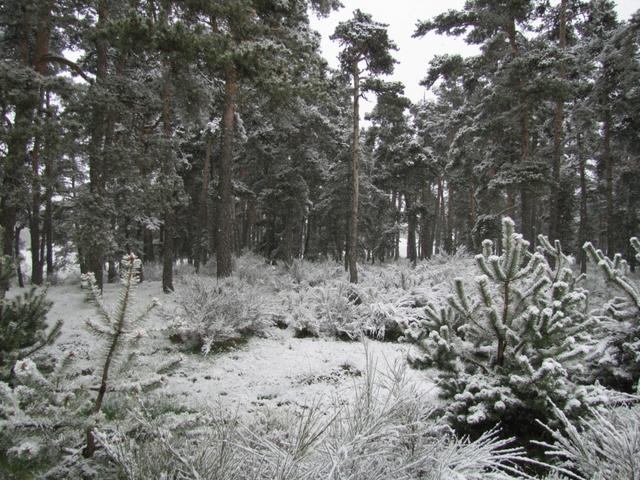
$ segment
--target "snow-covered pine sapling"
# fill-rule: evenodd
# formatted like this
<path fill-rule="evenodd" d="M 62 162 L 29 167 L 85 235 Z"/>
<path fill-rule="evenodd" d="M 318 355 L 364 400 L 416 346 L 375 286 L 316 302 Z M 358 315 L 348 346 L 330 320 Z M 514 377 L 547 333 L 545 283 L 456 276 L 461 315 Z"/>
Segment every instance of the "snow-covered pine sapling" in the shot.
<path fill-rule="evenodd" d="M 99 316 L 98 321 L 88 320 L 87 325 L 95 335 L 105 340 L 105 355 L 101 370 L 101 378 L 100 385 L 93 409 L 93 413 L 96 417 L 101 412 L 102 404 L 110 382 L 109 376 L 111 368 L 128 343 L 134 342 L 140 339 L 141 333 L 137 326 L 158 303 L 155 299 L 139 313 L 132 312 L 132 307 L 135 289 L 139 281 L 141 262 L 135 255 L 131 254 L 124 257 L 121 264 L 121 287 L 118 300 L 112 312 L 108 310 L 104 303 L 101 292 L 91 272 L 83 277 L 89 288 L 89 298 L 95 305 Z M 93 432 L 94 426 L 89 424 L 86 433 L 86 445 L 83 451 L 84 457 L 91 457 L 96 449 L 95 437 Z"/>
<path fill-rule="evenodd" d="M 501 420 L 503 429 L 513 434 L 536 427 L 532 420 L 536 417 L 546 419 L 553 415 L 547 398 L 573 414 L 579 413 L 591 399 L 591 391 L 586 387 L 579 386 L 583 377 L 583 366 L 577 360 L 592 342 L 589 335 L 590 321 L 585 312 L 586 292 L 577 288 L 570 264 L 572 259 L 563 254 L 559 243 L 552 244 L 542 237 L 540 249 L 533 254 L 528 251 L 528 243 L 514 231 L 514 222 L 506 217 L 502 222 L 503 231 L 500 256 L 494 253 L 494 243 L 488 239 L 483 242 L 483 252 L 475 258 L 482 275 L 475 279 L 475 292 L 468 292 L 463 279 L 455 279 L 452 293 L 443 307 L 427 306 L 426 311 L 427 321 L 417 322 L 406 331 L 406 338 L 428 351 L 414 364 L 434 366 L 440 369 L 442 395 L 447 401 L 447 416 L 453 426 L 465 433 L 477 432 Z M 545 254 L 554 258 L 554 269 L 550 266 Z"/>
<path fill-rule="evenodd" d="M 513 321 L 522 313 L 529 302 L 537 297 L 540 291 L 550 283 L 545 273 L 545 261 L 543 256 L 538 253 L 530 255 L 528 251 L 529 243 L 519 234 L 515 232 L 515 223 L 506 216 L 502 221 L 502 256 L 495 255 L 492 240 L 484 240 L 482 244 L 483 252 L 475 257 L 478 267 L 485 274 L 476 279 L 480 302 L 473 310 L 467 298 L 462 280 L 455 279 L 455 294 L 448 298 L 449 305 L 464 318 L 469 320 L 467 329 L 473 330 L 472 335 L 483 337 L 487 335 L 495 339 L 496 350 L 493 359 L 494 364 L 499 367 L 504 366 L 506 350 Z M 524 290 L 517 288 L 517 282 L 526 278 L 530 280 Z M 500 299 L 495 299 L 490 287 L 491 282 L 497 289 Z M 477 310 L 482 312 L 485 321 L 480 322 L 475 319 Z"/>
<path fill-rule="evenodd" d="M 621 292 L 624 296 L 615 296 L 605 304 L 603 308 L 594 312 L 601 322 L 603 333 L 603 340 L 592 356 L 595 363 L 596 375 L 601 382 L 629 392 L 633 391 L 640 379 L 640 283 L 634 282 L 629 273 L 629 266 L 620 253 L 616 254 L 612 259 L 604 255 L 602 251 L 594 247 L 591 243 L 587 242 L 583 247 L 589 259 L 598 265 L 601 273 L 609 285 Z M 640 262 L 640 240 L 634 237 L 629 241 L 636 253 L 636 257 Z"/>

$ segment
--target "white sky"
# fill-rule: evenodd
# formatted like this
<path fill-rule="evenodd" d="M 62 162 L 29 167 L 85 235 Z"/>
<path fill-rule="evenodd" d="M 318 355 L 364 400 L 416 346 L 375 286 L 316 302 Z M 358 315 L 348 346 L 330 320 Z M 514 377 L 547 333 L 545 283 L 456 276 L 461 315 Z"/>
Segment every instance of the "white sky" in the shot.
<path fill-rule="evenodd" d="M 418 84 L 426 75 L 429 62 L 434 55 L 446 53 L 459 53 L 465 55 L 471 55 L 477 53 L 476 47 L 465 44 L 463 39 L 458 37 L 440 36 L 432 32 L 420 39 L 411 38 L 418 20 L 426 20 L 446 10 L 463 8 L 465 0 L 342 0 L 344 8 L 331 14 L 328 18 L 319 19 L 312 16 L 312 26 L 322 34 L 322 51 L 332 67 L 338 67 L 337 57 L 339 50 L 338 45 L 329 39 L 339 22 L 347 20 L 352 17 L 352 12 L 357 8 L 372 15 L 374 20 L 389 24 L 389 36 L 398 46 L 399 50 L 393 54 L 399 62 L 395 67 L 395 72 L 387 79 L 401 81 L 405 86 L 405 94 L 415 103 L 425 96 L 427 90 Z M 619 18 L 625 20 L 640 7 L 638 0 L 617 0 Z M 366 113 L 373 107 L 374 95 L 370 95 L 370 102 L 366 102 L 363 109 Z"/>

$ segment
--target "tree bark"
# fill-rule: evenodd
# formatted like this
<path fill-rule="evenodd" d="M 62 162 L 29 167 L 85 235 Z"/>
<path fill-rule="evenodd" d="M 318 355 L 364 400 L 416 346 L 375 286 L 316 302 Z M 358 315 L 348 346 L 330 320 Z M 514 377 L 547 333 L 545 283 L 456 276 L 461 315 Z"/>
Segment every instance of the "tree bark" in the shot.
<path fill-rule="evenodd" d="M 528 164 L 530 159 L 530 124 L 528 100 L 526 96 L 524 80 L 522 78 L 518 78 L 516 86 L 521 97 L 520 114 L 520 118 L 521 164 L 524 165 Z M 521 228 L 523 236 L 532 246 L 534 242 L 534 232 L 531 195 L 532 195 L 531 189 L 527 182 L 523 182 L 520 186 L 521 210 Z M 520 56 L 520 51 L 517 44 L 515 19 L 511 19 L 507 27 L 507 34 L 512 54 L 515 58 Z"/>
<path fill-rule="evenodd" d="M 454 189 L 449 181 L 447 185 L 448 195 L 447 200 L 446 233 L 444 241 L 444 245 L 445 251 L 449 254 L 453 254 L 453 212 L 453 201 Z"/>
<path fill-rule="evenodd" d="M 14 251 L 16 270 L 19 288 L 25 288 L 23 273 L 22 275 L 20 252 L 20 233 L 23 227 L 17 226 L 15 233 L 15 253 Z M 4 295 L 0 295 L 0 299 L 2 299 Z"/>
<path fill-rule="evenodd" d="M 405 204 L 407 216 L 407 259 L 415 266 L 417 261 L 416 242 L 416 216 L 410 195 L 405 193 Z"/>
<path fill-rule="evenodd" d="M 9 256 L 14 256 L 14 249 L 16 226 L 20 206 L 19 193 L 23 187 L 25 163 L 27 159 L 27 148 L 32 135 L 34 111 L 37 105 L 37 94 L 31 82 L 25 84 L 25 93 L 15 106 L 13 126 L 9 133 L 7 141 L 7 154 L 5 160 L 5 173 L 0 191 L 0 224 L 3 228 L 3 241 L 2 250 Z M 17 48 L 19 61 L 25 66 L 33 66 L 30 45 L 30 36 L 33 31 L 33 11 L 25 1 L 22 5 L 22 22 Z M 0 285 L 0 298 L 10 288 L 8 280 Z"/>
<path fill-rule="evenodd" d="M 161 94 L 162 106 L 162 128 L 164 143 L 165 141 L 162 163 L 162 173 L 165 184 L 164 189 L 165 201 L 164 210 L 164 235 L 162 253 L 163 258 L 162 287 L 164 293 L 170 293 L 174 291 L 173 280 L 173 266 L 175 255 L 176 217 L 175 209 L 173 204 L 175 192 L 174 179 L 174 168 L 171 141 L 173 132 L 171 103 L 173 94 L 168 67 L 164 67 L 167 69 Z"/>
<path fill-rule="evenodd" d="M 104 141 L 106 133 L 106 110 L 104 105 L 94 105 L 91 124 L 91 136 L 89 156 L 89 170 L 90 192 L 97 206 L 103 201 L 105 183 L 104 172 L 105 163 L 104 152 Z M 108 41 L 104 33 L 110 15 L 108 0 L 99 0 L 97 9 L 98 13 L 96 48 L 96 79 L 95 86 L 103 89 L 108 75 Z M 86 259 L 88 271 L 93 272 L 95 276 L 97 286 L 102 290 L 103 286 L 104 264 L 104 253 L 101 238 L 93 238 L 90 245 L 86 245 Z"/>
<path fill-rule="evenodd" d="M 429 220 L 429 216 L 427 212 L 427 204 L 430 203 L 431 195 L 430 190 L 432 186 L 428 185 L 421 188 L 421 200 L 423 207 L 421 218 L 420 241 L 420 259 L 428 259 L 432 257 L 433 240 L 431 230 L 431 223 Z"/>
<path fill-rule="evenodd" d="M 55 181 L 54 162 L 53 154 L 50 152 L 46 155 L 45 164 L 45 169 L 44 174 L 46 183 L 45 190 L 44 232 L 46 247 L 46 274 L 49 281 L 52 279 L 54 272 L 53 237 L 53 194 Z M 46 97 L 47 118 L 51 121 L 50 106 L 50 96 L 48 91 Z"/>
<path fill-rule="evenodd" d="M 235 122 L 236 97 L 238 89 L 237 76 L 234 66 L 227 67 L 225 82 L 225 101 L 223 117 L 223 132 L 222 149 L 220 161 L 220 198 L 218 210 L 217 241 L 216 249 L 217 269 L 217 277 L 222 278 L 230 276 L 232 271 L 233 227 L 234 229 L 233 214 L 232 177 L 233 147 L 233 141 Z"/>
<path fill-rule="evenodd" d="M 205 264 L 207 260 L 208 249 L 206 248 L 210 235 L 209 202 L 209 184 L 211 176 L 211 162 L 213 147 L 211 135 L 206 135 L 206 145 L 202 176 L 202 183 L 200 195 L 200 210 L 197 241 L 197 251 L 195 260 L 196 268 L 198 272 L 200 263 Z"/>
<path fill-rule="evenodd" d="M 603 131 L 603 158 L 605 165 L 605 177 L 606 187 L 605 185 L 606 197 L 606 249 L 607 255 L 611 257 L 615 254 L 615 235 L 614 231 L 615 225 L 614 219 L 613 194 L 613 159 L 610 146 L 611 140 L 611 112 L 607 109 L 604 114 Z"/>
<path fill-rule="evenodd" d="M 358 247 L 358 229 L 359 183 L 360 132 L 359 121 L 360 74 L 357 61 L 352 65 L 353 85 L 353 138 L 351 164 L 351 209 L 349 235 L 349 263 L 350 283 L 358 283 L 357 261 Z"/>
<path fill-rule="evenodd" d="M 560 201 L 560 196 L 561 168 L 564 145 L 563 125 L 564 121 L 564 99 L 557 99 L 554 115 L 553 131 L 554 133 L 554 144 L 552 162 L 551 194 L 549 236 L 550 240 L 560 239 L 560 227 L 562 215 Z M 561 51 L 565 51 L 567 42 L 566 25 L 567 0 L 561 0 L 560 9 L 559 40 L 559 46 Z M 562 80 L 565 76 L 564 63 L 561 61 L 559 67 L 559 75 Z"/>
<path fill-rule="evenodd" d="M 579 159 L 580 193 L 580 207 L 579 230 L 579 236 L 577 249 L 579 254 L 580 266 L 581 273 L 586 273 L 587 269 L 587 257 L 583 247 L 587 240 L 588 211 L 587 208 L 587 192 L 586 169 L 586 162 L 585 157 L 582 151 L 582 142 L 580 133 L 578 131 L 577 136 L 577 148 Z"/>

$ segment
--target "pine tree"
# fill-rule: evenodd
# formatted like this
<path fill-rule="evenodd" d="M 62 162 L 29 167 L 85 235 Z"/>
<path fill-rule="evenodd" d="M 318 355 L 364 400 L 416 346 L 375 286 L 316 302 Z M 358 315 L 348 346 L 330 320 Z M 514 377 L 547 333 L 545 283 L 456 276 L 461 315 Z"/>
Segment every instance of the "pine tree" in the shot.
<path fill-rule="evenodd" d="M 338 40 L 343 49 L 339 56 L 342 69 L 353 80 L 353 128 L 351 166 L 351 206 L 349 228 L 349 261 L 350 283 L 358 283 L 357 263 L 358 247 L 360 152 L 360 118 L 359 104 L 363 79 L 361 74 L 368 72 L 372 75 L 389 74 L 393 72 L 395 61 L 389 52 L 397 49 L 396 45 L 388 38 L 387 25 L 373 21 L 371 16 L 357 9 L 351 20 L 339 24 L 330 39 Z"/>
<path fill-rule="evenodd" d="M 430 304 L 426 311 L 428 318 L 423 324 L 416 323 L 407 331 L 407 338 L 421 346 L 422 355 L 413 357 L 413 363 L 441 368 L 442 395 L 447 401 L 447 415 L 452 424 L 462 431 L 478 431 L 500 421 L 507 432 L 536 431 L 535 418 L 549 420 L 553 415 L 550 400 L 570 415 L 577 415 L 593 400 L 590 387 L 578 386 L 589 376 L 579 361 L 593 342 L 589 330 L 594 322 L 585 312 L 587 292 L 575 286 L 581 278 L 575 278 L 571 268 L 572 259 L 563 253 L 559 241 L 553 245 L 543 236 L 539 237 L 540 245 L 536 253 L 528 254 L 528 243 L 514 231 L 514 222 L 505 217 L 502 222 L 501 255 L 495 255 L 493 241 L 483 241 L 483 253 L 475 257 L 482 275 L 475 280 L 477 293 L 469 297 L 462 279 L 456 279 L 454 292 L 447 300 L 448 305 L 440 308 Z M 553 260 L 553 269 L 545 256 Z"/>
<path fill-rule="evenodd" d="M 132 312 L 135 289 L 139 280 L 141 261 L 132 254 L 123 258 L 121 281 L 122 285 L 117 303 L 111 313 L 104 304 L 101 291 L 94 277 L 91 273 L 84 276 L 84 280 L 87 284 L 90 300 L 95 304 L 99 317 L 98 321 L 88 320 L 87 325 L 92 333 L 105 340 L 104 362 L 101 368 L 101 377 L 99 390 L 92 411 L 93 415 L 98 415 L 101 410 L 103 401 L 110 383 L 110 372 L 113 365 L 126 348 L 127 344 L 134 343 L 140 339 L 141 332 L 138 327 L 141 322 L 157 304 L 155 300 L 139 313 Z M 83 451 L 84 457 L 91 457 L 96 449 L 94 431 L 94 425 L 87 427 L 86 436 L 86 445 Z"/>

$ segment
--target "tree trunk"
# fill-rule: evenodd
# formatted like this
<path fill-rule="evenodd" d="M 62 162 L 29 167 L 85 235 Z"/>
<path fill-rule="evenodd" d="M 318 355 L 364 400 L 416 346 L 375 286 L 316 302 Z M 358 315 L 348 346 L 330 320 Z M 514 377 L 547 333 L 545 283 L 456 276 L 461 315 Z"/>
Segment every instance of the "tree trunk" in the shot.
<path fill-rule="evenodd" d="M 405 193 L 405 204 L 407 215 L 407 259 L 415 266 L 417 261 L 416 242 L 416 216 L 410 195 Z"/>
<path fill-rule="evenodd" d="M 577 249 L 580 262 L 580 267 L 581 273 L 586 273 L 587 269 L 587 258 L 586 253 L 583 248 L 583 246 L 587 241 L 587 229 L 588 221 L 587 198 L 586 162 L 585 157 L 582 151 L 582 142 L 581 135 L 578 131 L 577 136 L 577 148 L 579 159 L 580 193 L 580 207 L 579 230 L 579 236 Z"/>
<path fill-rule="evenodd" d="M 549 236 L 550 240 L 560 239 L 560 227 L 562 215 L 560 201 L 560 196 L 561 168 L 564 146 L 563 126 L 564 120 L 564 99 L 558 99 L 556 103 L 553 126 L 554 144 L 552 162 L 551 192 Z M 567 0 L 561 0 L 560 9 L 559 40 L 559 46 L 562 52 L 566 47 L 566 22 Z M 559 66 L 559 75 L 562 80 L 565 75 L 565 69 L 562 61 Z"/>
<path fill-rule="evenodd" d="M 222 149 L 220 161 L 220 198 L 218 210 L 217 241 L 216 249 L 217 269 L 217 278 L 229 277 L 232 273 L 233 228 L 234 228 L 233 215 L 232 178 L 233 146 L 235 119 L 236 97 L 238 89 L 236 72 L 234 67 L 228 67 L 226 72 L 225 85 L 225 101 L 223 117 L 223 132 Z"/>
<path fill-rule="evenodd" d="M 40 168 L 43 139 L 42 132 L 38 132 L 35 138 L 33 151 L 31 157 L 32 179 L 30 227 L 32 267 L 31 278 L 31 283 L 37 285 L 43 285 L 43 258 L 40 253 L 41 235 L 41 189 Z M 34 63 L 36 72 L 45 77 L 48 72 L 47 63 L 38 61 L 49 54 L 51 5 L 48 1 L 39 15 L 36 35 Z M 45 102 L 45 92 L 41 90 L 38 97 L 37 112 L 38 117 L 42 114 L 43 106 Z"/>
<path fill-rule="evenodd" d="M 202 174 L 202 183 L 200 195 L 200 210 L 197 241 L 197 248 L 195 261 L 197 272 L 200 263 L 205 264 L 207 260 L 208 249 L 207 247 L 210 236 L 209 198 L 209 186 L 211 175 L 211 162 L 213 147 L 211 135 L 206 135 L 206 146 L 204 162 Z"/>
<path fill-rule="evenodd" d="M 46 274 L 49 281 L 53 278 L 54 271 L 53 244 L 53 195 L 55 180 L 54 161 L 52 152 L 48 152 L 45 161 L 45 170 L 44 172 L 46 184 L 45 189 L 45 202 L 44 225 L 44 233 L 46 245 Z M 46 97 L 46 102 L 47 114 L 49 121 L 51 121 L 50 106 L 50 96 L 48 91 Z"/>
<path fill-rule="evenodd" d="M 441 249 L 443 223 L 444 216 L 442 211 L 444 207 L 443 196 L 443 185 L 442 178 L 439 178 L 438 180 L 436 200 L 435 219 L 435 227 L 434 231 L 435 249 L 436 253 L 440 253 Z"/>
<path fill-rule="evenodd" d="M 615 245 L 614 234 L 615 223 L 613 218 L 614 214 L 613 199 L 613 159 L 610 146 L 611 134 L 611 112 L 607 109 L 604 116 L 603 129 L 603 142 L 605 170 L 606 192 L 606 249 L 607 255 L 611 257 L 615 254 Z"/>
<path fill-rule="evenodd" d="M 91 136 L 89 158 L 89 170 L 90 192 L 98 206 L 103 201 L 105 180 L 104 168 L 105 164 L 104 151 L 104 140 L 106 132 L 106 109 L 104 105 L 94 105 L 91 124 Z M 107 0 L 100 0 L 97 7 L 98 15 L 96 42 L 96 88 L 105 88 L 108 72 L 108 40 L 104 31 L 107 27 L 107 23 L 109 19 L 109 5 Z M 94 273 L 98 288 L 102 290 L 103 286 L 104 252 L 102 247 L 103 243 L 101 238 L 93 238 L 90 245 L 85 247 L 87 270 Z"/>
<path fill-rule="evenodd" d="M 358 283 L 357 261 L 358 247 L 358 217 L 359 195 L 359 168 L 360 146 L 359 108 L 360 86 L 360 73 L 357 61 L 352 65 L 353 83 L 353 137 L 351 167 L 351 209 L 349 235 L 349 261 L 350 283 Z"/>
<path fill-rule="evenodd" d="M 453 199 L 454 191 L 452 186 L 450 182 L 448 182 L 447 187 L 448 190 L 447 207 L 446 234 L 445 233 L 444 245 L 445 251 L 449 254 L 453 254 Z"/>
<path fill-rule="evenodd" d="M 22 229 L 19 225 L 15 231 L 15 250 L 14 254 L 18 284 L 20 288 L 25 288 L 24 279 L 21 268 L 20 245 L 20 233 Z M 0 295 L 0 299 L 2 299 L 4 295 Z"/>
<path fill-rule="evenodd" d="M 518 77 L 517 84 L 517 89 L 521 97 L 520 113 L 520 117 L 521 165 L 528 165 L 530 158 L 530 125 L 528 100 L 526 96 L 524 79 Z M 523 236 L 532 246 L 534 241 L 533 234 L 534 227 L 533 226 L 532 204 L 530 197 L 532 192 L 529 184 L 526 181 L 520 185 L 521 209 L 521 228 Z M 516 35 L 517 35 L 515 20 L 512 18 L 507 28 L 507 34 L 512 54 L 515 57 L 520 57 L 520 52 L 517 43 Z"/>
<path fill-rule="evenodd" d="M 41 225 L 40 213 L 41 207 L 40 163 L 41 143 L 41 135 L 37 134 L 35 139 L 34 146 L 31 156 L 31 166 L 32 170 L 31 187 L 31 205 L 29 219 L 30 247 L 31 255 L 31 283 L 35 285 L 42 285 L 43 281 L 43 263 L 40 255 Z"/>
<path fill-rule="evenodd" d="M 421 202 L 423 206 L 423 209 L 421 217 L 420 242 L 420 259 L 427 259 L 432 257 L 432 246 L 431 223 L 429 220 L 429 216 L 427 212 L 427 206 L 431 197 L 430 189 L 430 185 L 422 186 L 421 193 Z"/>
<path fill-rule="evenodd" d="M 10 131 L 6 142 L 7 146 L 7 153 L 3 163 L 5 173 L 0 190 L 0 224 L 3 230 L 3 244 L 1 250 L 11 257 L 14 253 L 15 233 L 18 213 L 21 203 L 18 199 L 21 197 L 20 192 L 24 184 L 24 169 L 27 158 L 27 149 L 32 133 L 34 111 L 37 104 L 37 95 L 30 81 L 25 87 L 25 93 L 15 105 L 13 127 Z M 33 66 L 30 48 L 30 39 L 33 29 L 32 10 L 25 1 L 22 5 L 22 24 L 19 30 L 20 37 L 18 42 L 17 51 L 22 66 Z M 8 279 L 0 285 L 0 298 L 4 298 L 4 293 L 10 288 Z"/>
<path fill-rule="evenodd" d="M 162 124 L 163 138 L 165 142 L 162 163 L 164 187 L 164 235 L 162 253 L 163 258 L 162 287 L 164 293 L 170 293 L 174 291 L 173 280 L 173 266 L 175 254 L 176 216 L 175 209 L 173 204 L 175 192 L 174 179 L 174 168 L 171 142 L 173 130 L 172 125 L 172 117 L 171 104 L 173 95 L 168 67 L 164 67 L 167 69 L 161 94 L 162 104 Z"/>

